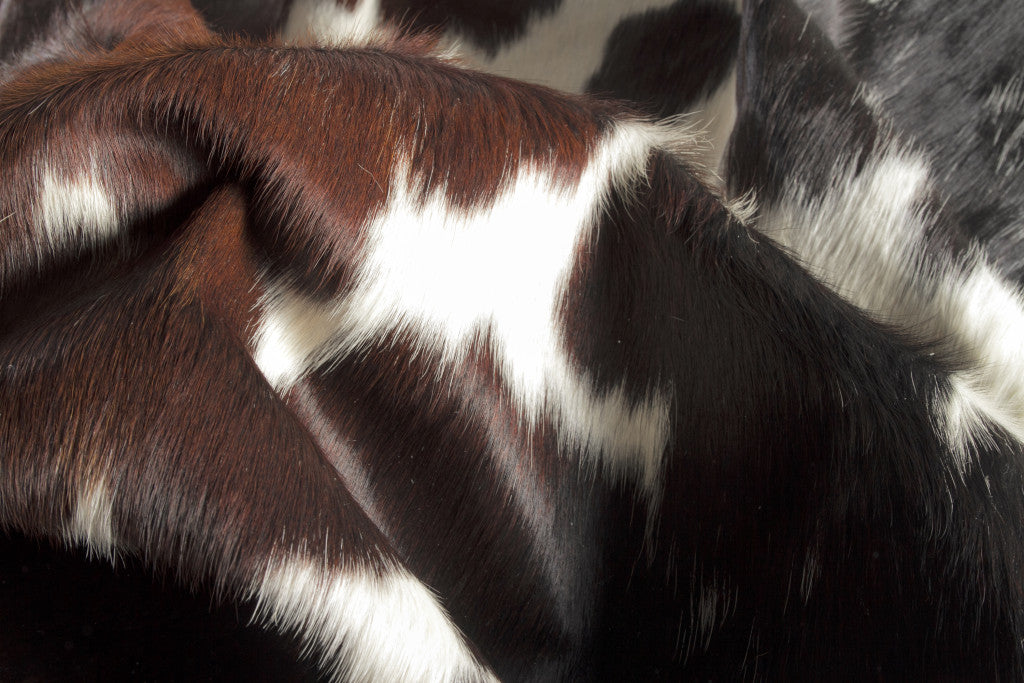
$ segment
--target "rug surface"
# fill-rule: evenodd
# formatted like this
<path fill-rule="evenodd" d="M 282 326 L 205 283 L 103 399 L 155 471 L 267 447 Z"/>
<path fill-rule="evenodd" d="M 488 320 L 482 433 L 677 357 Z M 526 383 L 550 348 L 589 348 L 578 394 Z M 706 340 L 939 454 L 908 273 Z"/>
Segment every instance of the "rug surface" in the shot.
<path fill-rule="evenodd" d="M 1024 666 L 1024 5 L 1005 0 L 167 0 L 0 0 L 0 680 L 578 681 L 583 680 L 1021 680 Z"/>

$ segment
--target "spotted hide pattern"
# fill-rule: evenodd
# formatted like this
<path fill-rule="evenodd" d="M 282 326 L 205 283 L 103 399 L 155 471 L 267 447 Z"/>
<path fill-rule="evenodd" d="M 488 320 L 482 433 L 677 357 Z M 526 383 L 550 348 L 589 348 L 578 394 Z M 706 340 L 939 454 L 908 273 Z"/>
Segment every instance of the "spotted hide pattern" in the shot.
<path fill-rule="evenodd" d="M 579 681 L 1022 680 L 1024 669 L 1024 194 L 1024 15 L 1011 0 L 479 0 L 0 0 L 0 680 Z"/>

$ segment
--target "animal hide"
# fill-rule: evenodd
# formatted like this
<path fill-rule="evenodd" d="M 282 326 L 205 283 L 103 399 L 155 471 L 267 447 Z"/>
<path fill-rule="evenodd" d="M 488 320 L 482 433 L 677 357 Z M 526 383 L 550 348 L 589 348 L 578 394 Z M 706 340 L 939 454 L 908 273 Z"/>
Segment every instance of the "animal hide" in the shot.
<path fill-rule="evenodd" d="M 1024 142 L 1024 8 L 999 0 L 478 0 L 0 0 L 0 636 L 0 679 L 449 681 L 536 680 L 1020 680 L 1024 675 Z"/>

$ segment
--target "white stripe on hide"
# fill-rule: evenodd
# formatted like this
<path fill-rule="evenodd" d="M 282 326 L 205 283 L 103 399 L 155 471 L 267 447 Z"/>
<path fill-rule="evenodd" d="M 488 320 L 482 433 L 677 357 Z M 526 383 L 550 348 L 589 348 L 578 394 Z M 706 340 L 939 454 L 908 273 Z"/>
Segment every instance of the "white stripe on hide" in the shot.
<path fill-rule="evenodd" d="M 380 577 L 357 570 L 331 571 L 310 560 L 296 557 L 273 564 L 252 591 L 257 601 L 257 617 L 287 632 L 297 632 L 311 650 L 319 655 L 321 665 L 335 680 L 355 683 L 385 681 L 432 682 L 465 681 L 495 681 L 494 675 L 478 662 L 467 647 L 463 637 L 433 596 L 422 583 L 400 569 Z"/>
<path fill-rule="evenodd" d="M 284 43 L 299 46 L 353 47 L 374 42 L 380 35 L 381 28 L 379 0 L 358 0 L 354 8 L 348 9 L 336 0 L 294 0 L 281 36 Z"/>
<path fill-rule="evenodd" d="M 66 251 L 76 252 L 83 248 L 99 243 L 115 235 L 119 226 L 115 202 L 92 171 L 82 171 L 69 180 L 63 178 L 50 167 L 44 166 L 41 172 L 41 186 L 34 213 L 35 222 L 40 240 L 38 245 L 40 256 L 60 254 Z"/>
<path fill-rule="evenodd" d="M 764 208 L 760 228 L 797 254 L 812 272 L 848 300 L 884 321 L 895 322 L 928 339 L 948 340 L 969 368 L 953 378 L 956 389 L 947 415 L 936 418 L 953 429 L 946 436 L 954 441 L 965 437 L 964 416 L 980 414 L 1024 440 L 1024 297 L 985 262 L 979 249 L 965 256 L 966 273 L 958 273 L 951 262 L 925 251 L 925 232 L 929 217 L 923 213 L 921 200 L 929 188 L 929 170 L 923 158 L 893 150 L 869 160 L 858 175 L 848 168 L 834 175 L 832 187 L 825 197 L 809 197 L 801 187 L 791 187 L 776 205 Z M 966 442 L 952 448 L 961 455 L 971 450 Z"/>
<path fill-rule="evenodd" d="M 666 129 L 639 123 L 621 125 L 601 143 L 576 187 L 560 188 L 550 170 L 529 166 L 521 168 L 512 184 L 489 206 L 466 213 L 451 207 L 440 192 L 418 203 L 409 187 L 415 179 L 393 181 L 387 207 L 366 229 L 366 243 L 351 294 L 329 305 L 309 299 L 285 285 L 272 283 L 254 343 L 256 361 L 272 385 L 284 391 L 309 371 L 339 359 L 391 331 L 410 331 L 421 346 L 437 353 L 451 366 L 462 362 L 477 336 L 489 330 L 502 373 L 527 421 L 534 423 L 549 415 L 556 426 L 561 444 L 595 465 L 602 465 L 614 476 L 628 476 L 639 483 L 651 501 L 656 501 L 669 425 L 669 392 L 650 377 L 646 399 L 631 402 L 622 387 L 599 393 L 586 373 L 569 365 L 557 312 L 578 247 L 594 237 L 593 230 L 611 186 L 627 187 L 643 173 L 652 148 L 668 144 Z"/>
<path fill-rule="evenodd" d="M 90 554 L 113 560 L 117 544 L 113 528 L 113 509 L 112 498 L 105 482 L 100 479 L 91 482 L 78 491 L 71 517 L 68 521 L 65 530 L 65 538 L 70 542 L 84 546 Z"/>

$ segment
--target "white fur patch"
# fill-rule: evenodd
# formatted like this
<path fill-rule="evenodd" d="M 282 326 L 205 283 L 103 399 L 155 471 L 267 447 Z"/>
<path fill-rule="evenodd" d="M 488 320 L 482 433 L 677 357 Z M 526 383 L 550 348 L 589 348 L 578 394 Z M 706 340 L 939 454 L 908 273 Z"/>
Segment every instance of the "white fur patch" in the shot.
<path fill-rule="evenodd" d="M 253 342 L 255 362 L 271 385 L 284 392 L 308 372 L 313 371 L 330 357 L 330 350 L 323 347 L 346 324 L 346 310 L 339 305 L 332 306 L 319 303 L 285 286 L 279 285 L 268 285 L 268 296 L 263 307 L 264 313 L 261 319 Z"/>
<path fill-rule="evenodd" d="M 1024 296 L 978 257 L 976 265 L 965 278 L 950 278 L 941 291 L 942 295 L 934 302 L 936 318 L 955 336 L 958 347 L 966 352 L 971 368 L 963 377 L 964 385 L 971 388 L 973 399 L 990 418 L 1024 443 Z"/>
<path fill-rule="evenodd" d="M 798 254 L 813 273 L 853 303 L 883 320 L 896 322 L 930 339 L 948 340 L 969 363 L 969 370 L 954 378 L 956 387 L 948 416 L 937 418 L 953 430 L 947 436 L 954 442 L 966 434 L 964 417 L 978 412 L 1024 441 L 1024 297 L 985 263 L 979 251 L 968 255 L 967 275 L 957 273 L 952 264 L 924 251 L 924 232 L 929 217 L 923 215 L 920 201 L 929 186 L 927 164 L 919 157 L 892 151 L 868 162 L 858 176 L 848 170 L 837 174 L 831 191 L 823 198 L 809 198 L 800 186 L 790 189 L 782 200 L 765 210 L 760 228 Z M 953 447 L 955 456 L 969 452 L 968 444 Z"/>
<path fill-rule="evenodd" d="M 939 431 L 954 457 L 959 472 L 966 473 L 970 467 L 974 446 L 986 446 L 991 439 L 984 421 L 985 417 L 997 416 L 997 423 L 1012 424 L 1012 418 L 1003 414 L 1002 408 L 992 404 L 992 400 L 983 395 L 979 395 L 975 388 L 962 376 L 952 376 L 951 381 L 951 392 L 933 410 Z"/>
<path fill-rule="evenodd" d="M 335 680 L 353 683 L 385 681 L 435 682 L 454 681 L 495 681 L 493 674 L 477 661 L 468 648 L 463 637 L 434 597 L 421 582 L 400 569 L 380 577 L 356 570 L 333 572 L 308 559 L 294 558 L 273 564 L 252 591 L 257 603 L 257 617 L 285 631 L 297 631 L 311 650 L 319 654 L 321 665 Z"/>
<path fill-rule="evenodd" d="M 467 44 L 459 51 L 467 64 L 490 72 L 573 92 L 582 92 L 589 78 L 602 64 L 606 41 L 619 22 L 630 15 L 671 5 L 675 0 L 619 0 L 615 2 L 594 2 L 590 0 L 564 0 L 553 13 L 533 16 L 529 21 L 523 36 L 503 48 L 492 57 L 484 50 Z"/>
<path fill-rule="evenodd" d="M 381 31 L 381 22 L 379 0 L 358 0 L 354 8 L 348 9 L 335 0 L 294 0 L 281 36 L 285 43 L 300 46 L 316 45 L 338 47 L 348 47 L 368 44 L 378 39 Z"/>
<path fill-rule="evenodd" d="M 439 191 L 421 204 L 413 200 L 416 179 L 392 182 L 386 210 L 366 228 L 366 244 L 351 293 L 337 302 L 317 303 L 280 283 L 270 285 L 264 316 L 254 339 L 254 357 L 271 384 L 284 391 L 307 372 L 341 358 L 391 331 L 410 331 L 421 346 L 439 354 L 447 365 L 460 364 L 480 334 L 489 331 L 501 370 L 526 420 L 532 423 L 550 415 L 562 445 L 617 475 L 635 479 L 653 501 L 660 489 L 661 463 L 668 436 L 670 402 L 668 388 L 651 383 L 646 400 L 630 402 L 622 387 L 598 393 L 586 373 L 570 365 L 561 336 L 558 310 L 577 249 L 589 239 L 611 186 L 628 186 L 643 172 L 652 147 L 670 144 L 664 129 L 644 124 L 623 124 L 600 144 L 577 187 L 561 189 L 549 170 L 523 166 L 509 188 L 489 206 L 466 213 L 455 211 Z"/>
<path fill-rule="evenodd" d="M 39 247 L 41 254 L 55 254 L 99 243 L 115 235 L 119 226 L 115 201 L 99 181 L 95 172 L 85 171 L 70 180 L 63 180 L 50 167 L 44 167 L 41 174 L 42 180 L 34 214 L 35 221 L 41 240 Z"/>
<path fill-rule="evenodd" d="M 117 543 L 113 530 L 113 508 L 111 495 L 105 482 L 100 479 L 79 491 L 71 517 L 65 529 L 65 536 L 68 541 L 84 545 L 91 554 L 110 559 L 114 557 Z"/>
<path fill-rule="evenodd" d="M 922 280 L 917 251 L 924 236 L 924 222 L 918 214 L 918 201 L 927 185 L 928 171 L 924 161 L 915 157 L 894 154 L 870 161 L 859 175 L 838 172 L 826 197 L 809 198 L 803 188 L 794 184 L 774 206 L 766 207 L 760 229 L 797 253 L 814 274 L 858 306 L 887 318 L 899 321 L 915 319 L 922 298 L 916 291 L 927 281 L 929 291 L 935 287 L 928 277 Z"/>

